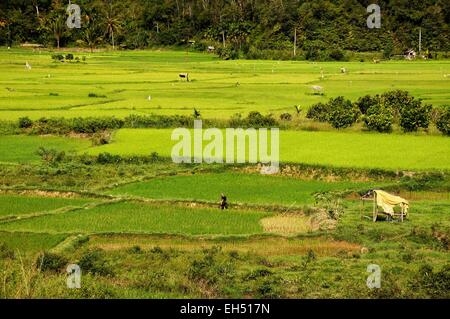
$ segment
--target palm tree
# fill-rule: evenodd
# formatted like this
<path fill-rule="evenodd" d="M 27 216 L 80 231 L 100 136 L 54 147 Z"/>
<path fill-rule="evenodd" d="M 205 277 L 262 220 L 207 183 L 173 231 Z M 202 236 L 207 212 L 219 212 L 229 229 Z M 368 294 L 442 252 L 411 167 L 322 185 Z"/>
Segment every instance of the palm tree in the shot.
<path fill-rule="evenodd" d="M 63 16 L 59 15 L 55 15 L 46 20 L 44 24 L 44 29 L 45 29 L 53 34 L 54 39 L 55 39 L 57 44 L 57 48 L 60 49 L 60 42 L 66 30 L 65 27 L 65 21 Z"/>
<path fill-rule="evenodd" d="M 105 29 L 105 36 L 108 36 L 111 40 L 112 45 L 114 51 L 115 47 L 115 35 L 117 35 L 122 29 L 122 23 L 121 18 L 119 13 L 118 15 L 117 5 L 113 5 L 111 2 L 106 6 L 108 7 L 102 9 L 104 17 L 103 23 L 102 23 Z"/>
<path fill-rule="evenodd" d="M 92 53 L 93 51 L 99 43 L 101 43 L 103 39 L 99 34 L 97 27 L 91 22 L 88 26 L 83 29 L 81 39 L 77 40 L 77 43 L 83 46 L 89 47 Z"/>
<path fill-rule="evenodd" d="M 37 4 L 37 1 L 35 1 L 37 12 L 37 16 L 40 23 L 40 28 L 46 32 L 52 35 L 56 42 L 57 47 L 59 50 L 61 39 L 67 34 L 66 21 L 66 13 L 64 8 L 61 2 L 56 0 L 52 2 L 51 9 L 47 15 L 40 14 Z"/>

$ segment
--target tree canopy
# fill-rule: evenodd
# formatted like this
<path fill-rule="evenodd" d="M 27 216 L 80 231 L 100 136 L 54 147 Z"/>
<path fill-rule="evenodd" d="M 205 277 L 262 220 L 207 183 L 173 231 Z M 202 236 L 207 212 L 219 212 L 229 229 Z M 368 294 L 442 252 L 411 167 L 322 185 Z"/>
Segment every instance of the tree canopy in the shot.
<path fill-rule="evenodd" d="M 66 11 L 69 1 L 57 0 L 3 0 L 0 4 L 0 45 L 10 45 L 28 41 L 56 47 L 60 46 L 83 45 L 91 48 L 106 45 L 132 49 L 171 45 L 191 45 L 197 49 L 204 50 L 209 46 L 233 51 L 240 55 L 257 58 L 263 52 L 292 52 L 295 36 L 298 50 L 304 53 L 306 58 L 321 59 L 324 51 L 333 59 L 339 59 L 339 50 L 364 51 L 383 51 L 385 55 L 400 54 L 408 48 L 418 49 L 419 27 L 422 33 L 422 49 L 433 51 L 448 51 L 450 47 L 450 34 L 449 30 L 450 8 L 446 0 L 386 0 L 381 3 L 381 28 L 368 29 L 366 21 L 369 14 L 366 9 L 372 0 L 161 0 L 83 0 L 71 1 L 81 7 L 81 29 L 70 29 L 65 25 L 68 15 Z"/>

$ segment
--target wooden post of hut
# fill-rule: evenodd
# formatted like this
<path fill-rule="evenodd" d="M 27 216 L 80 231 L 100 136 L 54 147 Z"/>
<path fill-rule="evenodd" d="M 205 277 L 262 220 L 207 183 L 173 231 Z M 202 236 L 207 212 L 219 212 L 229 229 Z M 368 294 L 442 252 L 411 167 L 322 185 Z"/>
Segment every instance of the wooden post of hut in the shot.
<path fill-rule="evenodd" d="M 376 199 L 377 195 L 376 192 L 373 192 L 373 222 L 376 222 L 377 218 L 377 197 Z"/>

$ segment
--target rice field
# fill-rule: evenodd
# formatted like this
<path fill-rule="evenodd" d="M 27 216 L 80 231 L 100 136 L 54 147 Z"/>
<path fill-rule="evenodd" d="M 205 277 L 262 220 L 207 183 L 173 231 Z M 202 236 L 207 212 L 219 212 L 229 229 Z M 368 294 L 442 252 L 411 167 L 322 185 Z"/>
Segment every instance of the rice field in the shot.
<path fill-rule="evenodd" d="M 271 214 L 263 212 L 241 211 L 230 210 L 222 211 L 214 209 L 179 207 L 171 205 L 152 205 L 140 203 L 123 202 L 119 203 L 99 206 L 93 208 L 39 217 L 0 224 L 0 230 L 27 232 L 48 233 L 52 234 L 59 233 L 141 233 L 174 234 L 203 235 L 244 235 L 263 233 L 263 229 L 259 222 L 263 218 Z"/>
<path fill-rule="evenodd" d="M 72 63 L 53 62 L 51 58 L 52 52 L 43 50 L 5 49 L 0 47 L 0 119 L 14 120 L 22 116 L 28 116 L 34 119 L 42 117 L 67 117 L 111 115 L 122 117 L 131 114 L 180 114 L 191 115 L 195 106 L 205 118 L 227 118 L 236 113 L 247 113 L 253 110 L 277 115 L 284 112 L 294 113 L 294 105 L 299 105 L 305 110 L 313 103 L 326 101 L 331 97 L 342 95 L 353 100 L 366 94 L 375 94 L 394 89 L 406 89 L 415 96 L 437 106 L 450 102 L 449 80 L 450 61 L 423 61 L 419 62 L 395 61 L 374 64 L 370 62 L 328 62 L 320 63 L 308 62 L 248 60 L 224 61 L 211 54 L 180 51 L 130 51 L 90 53 L 86 52 L 72 52 L 81 59 L 85 55 L 86 62 Z M 325 96 L 312 95 L 311 88 L 314 84 L 324 87 Z M 189 72 L 191 82 L 180 82 L 177 76 L 180 72 Z M 32 70 L 25 70 L 25 62 L 32 64 Z M 345 75 L 340 72 L 341 66 L 349 70 Z M 88 93 L 94 93 L 102 97 L 90 98 Z M 322 79 L 321 68 L 324 74 Z"/>
<path fill-rule="evenodd" d="M 450 166 L 450 139 L 443 136 L 422 136 L 399 134 L 388 134 L 344 132 L 280 131 L 280 162 L 285 163 L 302 163 L 341 167 L 396 169 L 433 170 L 448 170 Z M 121 155 L 150 155 L 153 151 L 164 157 L 170 157 L 172 148 L 177 142 L 171 141 L 172 129 L 121 129 L 116 132 L 111 144 L 91 148 L 86 151 L 90 154 L 97 154 L 103 152 L 108 152 Z M 204 142 L 203 147 L 208 144 Z"/>
<path fill-rule="evenodd" d="M 156 178 L 143 182 L 128 184 L 117 187 L 107 192 L 108 194 L 134 196 L 156 199 L 187 200 L 193 201 L 198 200 L 219 202 L 221 193 L 226 194 L 231 204 L 236 203 L 264 204 L 271 205 L 296 206 L 314 203 L 313 193 L 337 190 L 349 190 L 370 189 L 374 184 L 359 182 L 327 182 L 312 180 L 301 180 L 284 177 L 253 174 L 231 173 L 220 173 L 216 174 L 202 174 L 171 176 L 160 178 Z"/>
<path fill-rule="evenodd" d="M 43 147 L 47 149 L 54 149 L 68 153 L 75 153 L 88 148 L 92 143 L 86 139 L 50 136 L 29 136 L 19 135 L 9 136 L 0 135 L 0 162 L 7 163 L 22 163 L 39 162 L 40 158 L 37 152 L 40 147 Z"/>
<path fill-rule="evenodd" d="M 70 206 L 79 207 L 91 202 L 93 200 L 81 198 L 54 198 L 42 196 L 30 196 L 8 195 L 0 195 L 0 218 L 6 216 L 13 216 L 24 215 L 32 213 L 45 212 L 51 211 L 60 208 Z"/>
<path fill-rule="evenodd" d="M 450 226 L 447 173 L 450 169 L 450 139 L 434 132 L 411 134 L 383 134 L 362 132 L 358 124 L 356 129 L 312 131 L 323 127 L 310 127 L 311 131 L 280 131 L 280 159 L 282 164 L 294 163 L 325 166 L 311 169 L 309 179 L 280 176 L 268 176 L 215 166 L 180 166 L 164 161 L 142 164 L 103 164 L 72 159 L 55 163 L 42 162 L 37 152 L 40 146 L 75 155 L 109 153 L 125 156 L 157 154 L 169 159 L 174 142 L 170 140 L 172 129 L 122 129 L 112 132 L 112 139 L 108 145 L 94 146 L 89 138 L 0 134 L 0 163 L 2 175 L 0 190 L 0 266 L 11 272 L 0 272 L 3 282 L 15 273 L 19 277 L 9 280 L 11 291 L 0 296 L 17 296 L 14 283 L 25 271 L 17 256 L 29 254 L 28 264 L 35 265 L 38 252 L 51 251 L 76 264 L 86 257 L 98 260 L 100 267 L 111 267 L 114 276 L 89 273 L 92 269 L 83 269 L 83 288 L 79 294 L 66 290 L 64 266 L 52 273 L 42 272 L 33 283 L 34 296 L 98 298 L 121 297 L 212 297 L 357 298 L 410 297 L 401 294 L 413 292 L 420 296 L 433 297 L 428 285 L 417 289 L 408 286 L 424 263 L 434 267 L 435 274 L 448 265 L 448 230 Z M 52 62 L 50 50 L 0 49 L 0 121 L 15 121 L 19 118 L 108 116 L 123 117 L 132 114 L 192 115 L 195 107 L 203 118 L 227 119 L 236 113 L 256 111 L 277 117 L 285 111 L 295 115 L 294 104 L 302 109 L 296 121 L 302 122 L 309 105 L 341 95 L 354 101 L 361 96 L 396 89 L 408 90 L 412 95 L 438 107 L 450 102 L 450 61 L 333 62 L 253 61 L 249 60 L 223 61 L 210 54 L 176 51 L 70 52 L 86 61 L 70 63 Z M 320 192 L 367 190 L 396 184 L 399 188 L 397 194 L 409 200 L 411 207 L 406 222 L 371 222 L 372 205 L 347 198 L 338 201 L 343 211 L 338 214 L 325 204 L 315 202 L 314 194 Z M 367 264 L 380 264 L 383 270 L 383 289 L 374 293 L 366 291 Z M 221 192 L 228 197 L 230 209 L 223 211 L 218 208 Z M 65 197 L 64 192 L 92 194 L 103 198 Z M 313 85 L 323 86 L 325 95 L 315 95 L 310 91 Z M 391 173 L 398 170 L 405 171 L 401 186 Z M 343 174 L 328 167 L 364 169 Z M 177 75 L 182 72 L 190 73 L 190 82 L 180 81 Z M 416 174 L 436 171 L 419 181 Z M 366 182 L 352 181 L 352 172 Z M 412 188 L 402 188 L 410 176 Z M 32 65 L 32 70 L 25 70 L 25 61 Z M 205 278 L 191 279 L 192 272 Z M 315 180 L 316 171 L 325 181 Z M 370 172 L 374 168 L 392 172 Z M 77 242 L 77 235 L 88 241 Z M 340 73 L 341 66 L 349 71 Z"/>
<path fill-rule="evenodd" d="M 17 232 L 12 233 L 10 232 L 0 232 L 0 243 L 4 243 L 4 244 L 15 252 L 36 254 L 38 252 L 51 249 L 65 239 L 66 235 L 62 234 L 53 234 L 53 235 L 42 233 L 27 232 L 23 233 Z"/>

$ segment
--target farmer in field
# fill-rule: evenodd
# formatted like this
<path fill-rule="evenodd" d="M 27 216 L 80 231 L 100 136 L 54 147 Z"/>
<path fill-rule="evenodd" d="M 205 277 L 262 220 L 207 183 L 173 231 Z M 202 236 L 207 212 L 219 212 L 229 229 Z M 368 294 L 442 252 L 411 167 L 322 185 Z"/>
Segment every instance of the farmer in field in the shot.
<path fill-rule="evenodd" d="M 228 209 L 227 197 L 222 193 L 221 196 L 220 209 L 225 210 L 223 209 Z"/>

